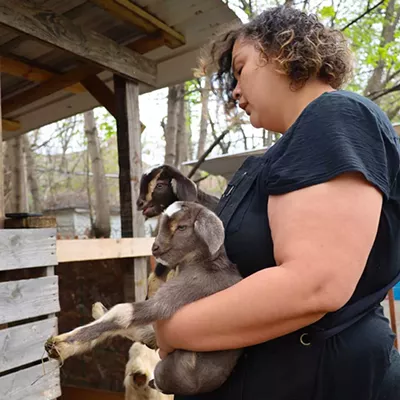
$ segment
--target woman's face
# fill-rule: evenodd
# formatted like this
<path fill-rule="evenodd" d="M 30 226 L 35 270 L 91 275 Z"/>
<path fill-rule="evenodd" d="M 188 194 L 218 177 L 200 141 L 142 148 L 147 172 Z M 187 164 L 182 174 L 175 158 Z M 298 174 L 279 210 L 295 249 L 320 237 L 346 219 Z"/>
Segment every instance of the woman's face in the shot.
<path fill-rule="evenodd" d="M 290 81 L 284 74 L 277 72 L 276 67 L 273 63 L 268 63 L 261 58 L 260 53 L 251 42 L 243 40 L 237 40 L 233 48 L 232 57 L 232 68 L 238 83 L 233 93 L 234 98 L 238 100 L 240 106 L 249 115 L 251 124 L 256 128 L 263 128 L 278 132 L 284 132 L 287 128 L 284 123 L 283 112 L 285 107 L 294 93 L 290 89 Z"/>

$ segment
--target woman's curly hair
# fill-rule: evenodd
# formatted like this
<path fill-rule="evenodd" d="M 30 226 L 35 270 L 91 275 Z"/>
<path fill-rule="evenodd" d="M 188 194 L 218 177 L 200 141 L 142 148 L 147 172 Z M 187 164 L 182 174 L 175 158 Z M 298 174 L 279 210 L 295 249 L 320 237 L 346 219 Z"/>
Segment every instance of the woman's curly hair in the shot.
<path fill-rule="evenodd" d="M 293 88 L 300 88 L 310 77 L 317 77 L 337 89 L 343 86 L 346 81 L 350 78 L 353 64 L 352 54 L 348 43 L 341 31 L 326 27 L 319 21 L 315 15 L 306 13 L 291 7 L 283 6 L 268 9 L 246 24 L 232 26 L 222 33 L 202 51 L 199 70 L 201 74 L 210 74 L 216 72 L 216 79 L 218 83 L 218 90 L 228 104 L 234 105 L 235 101 L 232 97 L 232 92 L 236 84 L 231 65 L 232 59 L 232 51 L 235 41 L 239 39 L 248 40 L 255 44 L 263 59 L 267 61 L 273 60 L 277 63 L 278 69 L 289 77 Z"/>

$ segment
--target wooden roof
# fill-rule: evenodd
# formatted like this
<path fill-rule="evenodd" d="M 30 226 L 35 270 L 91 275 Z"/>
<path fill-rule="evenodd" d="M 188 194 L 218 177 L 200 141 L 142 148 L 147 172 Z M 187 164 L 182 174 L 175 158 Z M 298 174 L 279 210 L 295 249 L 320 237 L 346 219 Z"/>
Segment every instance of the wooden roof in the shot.
<path fill-rule="evenodd" d="M 224 24 L 238 20 L 235 14 L 220 0 L 105 0 L 0 0 L 0 50 L 2 75 L 1 80 L 3 119 L 3 138 L 7 139 L 100 105 L 99 98 L 112 112 L 113 73 L 117 74 L 140 82 L 141 93 L 192 79 L 192 70 L 196 65 L 199 48 Z"/>

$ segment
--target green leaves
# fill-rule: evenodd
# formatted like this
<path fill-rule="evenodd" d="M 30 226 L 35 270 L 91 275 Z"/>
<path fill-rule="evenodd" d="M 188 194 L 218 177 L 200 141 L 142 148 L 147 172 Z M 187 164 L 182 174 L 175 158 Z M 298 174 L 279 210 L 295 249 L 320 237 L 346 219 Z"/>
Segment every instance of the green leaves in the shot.
<path fill-rule="evenodd" d="M 318 14 L 321 19 L 322 17 L 322 19 L 335 17 L 336 12 L 334 6 L 332 5 L 330 6 L 325 6 L 320 9 L 319 8 Z"/>

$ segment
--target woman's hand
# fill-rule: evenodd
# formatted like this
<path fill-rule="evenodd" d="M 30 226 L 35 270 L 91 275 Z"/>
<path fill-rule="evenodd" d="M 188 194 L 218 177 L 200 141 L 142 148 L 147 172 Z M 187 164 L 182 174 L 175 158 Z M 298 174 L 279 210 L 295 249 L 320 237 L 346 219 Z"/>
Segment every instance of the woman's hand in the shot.
<path fill-rule="evenodd" d="M 159 350 L 159 355 L 161 359 L 164 359 L 167 355 L 175 350 L 168 342 L 166 339 L 166 331 L 168 327 L 170 321 L 168 320 L 163 320 L 161 321 L 157 321 L 157 322 L 153 324 L 156 336 L 157 346 L 158 344 Z"/>

